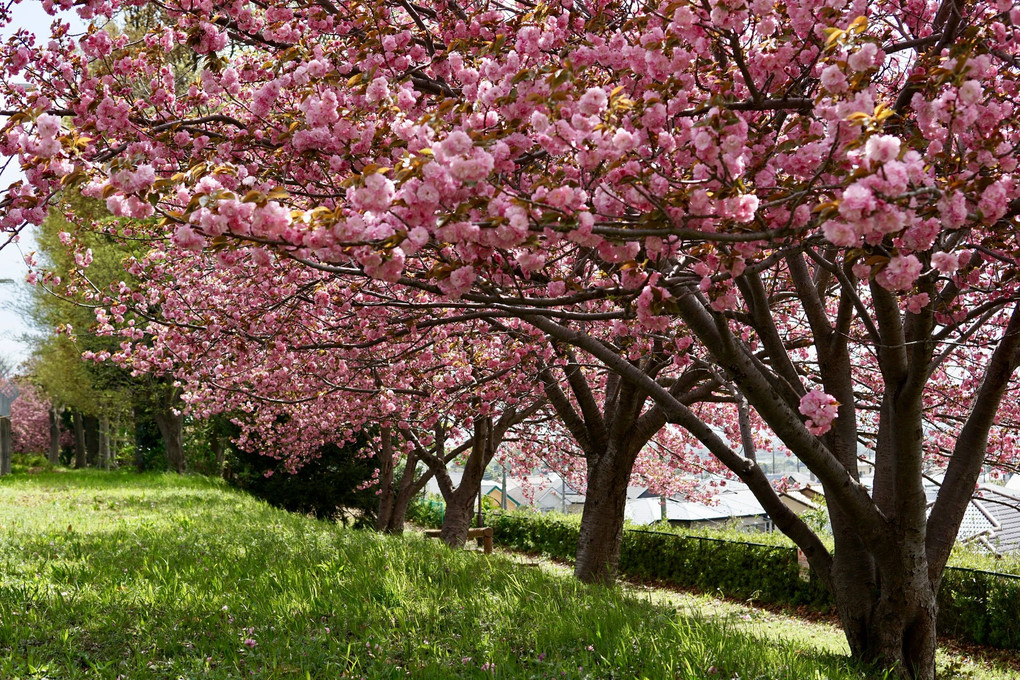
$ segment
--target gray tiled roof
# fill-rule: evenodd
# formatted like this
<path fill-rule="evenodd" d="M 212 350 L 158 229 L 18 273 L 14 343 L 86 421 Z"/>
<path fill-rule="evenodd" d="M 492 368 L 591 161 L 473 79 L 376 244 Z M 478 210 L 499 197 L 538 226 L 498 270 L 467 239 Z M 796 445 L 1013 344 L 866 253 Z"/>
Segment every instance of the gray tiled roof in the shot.
<path fill-rule="evenodd" d="M 996 486 L 982 485 L 975 493 L 973 504 L 979 506 L 983 513 L 989 516 L 997 526 L 993 526 L 989 540 L 998 552 L 1009 552 L 1020 550 L 1020 492 Z"/>

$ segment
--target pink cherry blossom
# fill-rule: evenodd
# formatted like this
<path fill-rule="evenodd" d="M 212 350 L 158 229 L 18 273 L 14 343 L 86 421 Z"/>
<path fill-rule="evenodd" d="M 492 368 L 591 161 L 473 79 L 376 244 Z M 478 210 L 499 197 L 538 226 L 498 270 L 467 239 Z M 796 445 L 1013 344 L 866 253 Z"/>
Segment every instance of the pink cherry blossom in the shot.
<path fill-rule="evenodd" d="M 838 220 L 829 220 L 823 224 L 822 229 L 824 236 L 830 243 L 840 246 L 851 246 L 858 245 L 861 240 L 861 236 L 855 228 L 848 223 Z"/>
<path fill-rule="evenodd" d="M 473 267 L 465 266 L 455 269 L 447 278 L 440 281 L 439 285 L 445 294 L 455 298 L 459 297 L 468 291 L 476 276 L 476 273 Z"/>
<path fill-rule="evenodd" d="M 899 138 L 891 135 L 874 135 L 868 138 L 865 147 L 865 157 L 873 162 L 882 163 L 896 159 L 899 154 L 901 142 Z"/>
<path fill-rule="evenodd" d="M 983 86 L 979 81 L 971 79 L 964 82 L 958 90 L 958 94 L 960 101 L 966 104 L 973 104 L 980 100 L 983 93 Z"/>
<path fill-rule="evenodd" d="M 357 209 L 379 213 L 389 210 L 395 195 L 395 184 L 383 174 L 375 173 L 365 177 L 363 187 L 355 191 L 353 202 Z"/>
<path fill-rule="evenodd" d="M 879 50 L 877 44 L 870 42 L 866 42 L 860 48 L 850 55 L 848 59 L 848 64 L 852 70 L 859 72 L 867 70 L 873 67 Z"/>
<path fill-rule="evenodd" d="M 943 252 L 937 252 L 933 254 L 931 259 L 932 265 L 936 270 L 945 275 L 951 275 L 959 268 L 958 255 L 953 253 Z"/>
<path fill-rule="evenodd" d="M 893 256 L 889 262 L 878 274 L 876 279 L 881 286 L 893 291 L 902 291 L 910 289 L 914 284 L 921 272 L 922 266 L 920 260 L 913 254 Z"/>
<path fill-rule="evenodd" d="M 838 94 L 844 92 L 848 89 L 848 84 L 845 75 L 837 64 L 826 66 L 822 71 L 820 79 L 823 87 L 829 92 L 833 94 Z"/>
<path fill-rule="evenodd" d="M 818 436 L 823 435 L 831 429 L 832 422 L 838 414 L 839 401 L 819 388 L 815 388 L 804 395 L 800 400 L 799 409 L 800 413 L 809 419 L 806 424 L 810 432 Z"/>
<path fill-rule="evenodd" d="M 381 76 L 373 79 L 366 91 L 366 98 L 369 103 L 376 103 L 385 100 L 389 95 L 389 83 L 387 79 Z"/>
<path fill-rule="evenodd" d="M 578 101 L 578 109 L 582 114 L 590 116 L 595 116 L 599 115 L 605 111 L 608 101 L 608 97 L 602 87 L 594 87 L 587 90 Z"/>
<path fill-rule="evenodd" d="M 777 443 L 809 463 L 847 519 L 832 551 L 802 529 L 791 533 L 812 552 L 812 566 L 875 612 L 896 605 L 866 582 L 906 583 L 905 599 L 932 592 L 949 546 L 976 476 L 950 480 L 930 515 L 919 493 L 919 469 L 951 460 L 964 471 L 1017 459 L 1020 413 L 1007 398 L 1017 385 L 988 358 L 1011 341 L 1020 286 L 1016 270 L 1019 131 L 1015 125 L 1020 12 L 1004 1 L 964 3 L 948 16 L 936 3 L 716 1 L 644 8 L 628 15 L 615 3 L 508 3 L 343 4 L 190 0 L 161 5 L 167 24 L 129 36 L 99 30 L 32 42 L 15 37 L 0 45 L 7 82 L 0 148 L 25 174 L 0 197 L 0 244 L 41 220 L 69 187 L 104 203 L 114 219 L 92 220 L 67 210 L 71 232 L 128 238 L 147 254 L 126 264 L 138 290 L 89 291 L 103 311 L 96 322 L 125 345 L 110 360 L 182 381 L 193 417 L 231 411 L 243 422 L 242 444 L 285 453 L 293 467 L 324 441 L 346 441 L 368 423 L 414 428 L 421 446 L 440 446 L 435 426 L 453 422 L 447 441 L 468 441 L 477 419 L 496 418 L 513 399 L 563 394 L 557 405 L 568 422 L 603 419 L 591 432 L 650 432 L 661 418 L 685 420 L 702 442 L 680 433 L 675 458 L 641 450 L 632 472 L 666 489 L 671 471 L 689 469 L 688 446 L 708 446 L 714 463 L 756 477 L 735 445 L 750 418 L 760 444 Z M 585 448 L 559 425 L 547 448 L 564 474 L 597 497 L 600 471 L 622 462 Z M 891 516 L 855 484 L 861 441 L 869 447 L 877 480 L 907 511 Z M 76 6 L 45 1 L 57 19 L 70 10 L 100 21 L 123 12 L 125 0 L 81 0 Z M 230 57 L 201 59 L 183 88 L 165 56 L 183 48 Z M 855 654 L 877 649 L 870 626 L 848 619 Z M 904 556 L 925 556 L 931 581 L 903 575 Z M 869 573 L 847 569 L 841 550 L 851 542 Z M 973 428 L 987 447 L 958 446 L 960 427 Z M 925 457 L 903 474 L 901 444 Z M 86 266 L 86 250 L 72 239 L 67 260 Z M 377 454 L 389 461 L 418 449 L 398 434 L 403 450 Z M 602 404 L 636 403 L 634 414 L 602 409 Z M 892 393 L 921 408 L 888 409 Z M 758 498 L 779 503 L 759 477 Z M 836 400 L 846 427 L 831 427 Z M 926 660 L 908 659 L 910 669 L 935 667 Z M 799 417 L 789 395 L 806 396 Z M 612 390 L 638 390 L 615 402 Z M 918 600 L 910 611 L 935 611 Z"/>

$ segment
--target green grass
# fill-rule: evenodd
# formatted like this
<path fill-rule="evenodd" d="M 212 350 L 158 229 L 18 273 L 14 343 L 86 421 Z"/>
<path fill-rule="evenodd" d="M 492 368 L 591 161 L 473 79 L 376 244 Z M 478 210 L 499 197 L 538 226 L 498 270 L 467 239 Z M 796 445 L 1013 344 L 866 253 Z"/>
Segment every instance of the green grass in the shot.
<path fill-rule="evenodd" d="M 789 627 L 765 616 L 698 614 L 686 604 L 625 589 L 588 588 L 563 575 L 498 557 L 450 549 L 417 536 L 398 538 L 351 530 L 283 512 L 203 478 L 120 473 L 68 472 L 13 476 L 0 480 L 0 677 L 9 680 L 83 678 L 451 678 L 738 678 L 841 679 L 873 677 L 849 667 L 838 646 L 813 644 L 806 635 L 779 636 L 773 628 Z"/>

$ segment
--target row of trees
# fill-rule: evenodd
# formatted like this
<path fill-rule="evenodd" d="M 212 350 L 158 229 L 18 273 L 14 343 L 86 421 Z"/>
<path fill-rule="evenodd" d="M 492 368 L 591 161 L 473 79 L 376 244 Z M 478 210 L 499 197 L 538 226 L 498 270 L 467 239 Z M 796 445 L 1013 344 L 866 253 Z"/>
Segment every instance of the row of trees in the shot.
<path fill-rule="evenodd" d="M 182 473 L 185 467 L 183 444 L 183 418 L 180 414 L 179 392 L 168 379 L 133 375 L 119 367 L 81 361 L 82 352 L 116 349 L 116 342 L 90 332 L 95 322 L 95 304 L 89 304 L 80 291 L 60 285 L 61 277 L 73 272 L 80 265 L 64 246 L 60 235 L 69 226 L 62 211 L 54 210 L 35 234 L 37 249 L 30 256 L 34 264 L 49 272 L 45 283 L 34 288 L 22 311 L 31 324 L 41 331 L 26 363 L 7 370 L 21 390 L 12 410 L 15 453 L 44 453 L 53 464 L 59 462 L 63 451 L 75 468 L 90 466 L 110 469 L 118 456 L 130 453 L 138 470 L 161 465 L 164 457 L 169 468 Z M 121 262 L 131 249 L 99 235 L 89 238 L 90 276 L 96 281 L 122 280 L 125 276 Z M 64 210 L 84 217 L 102 208 L 71 194 Z"/>
<path fill-rule="evenodd" d="M 62 29 L 44 46 L 20 32 L 3 49 L 8 108 L 3 151 L 19 157 L 28 181 L 7 191 L 0 225 L 11 232 L 43 218 L 54 197 L 73 189 L 103 202 L 113 219 L 77 216 L 63 234 L 81 274 L 63 282 L 98 307 L 98 330 L 121 343 L 88 355 L 179 382 L 192 414 L 236 413 L 242 446 L 264 446 L 296 465 L 329 441 L 348 441 L 368 424 L 378 427 L 381 494 L 395 509 L 414 485 L 417 460 L 438 477 L 451 512 L 444 535 L 455 544 L 480 471 L 508 439 L 557 441 L 552 451 L 521 446 L 520 460 L 542 459 L 585 477 L 587 494 L 576 567 L 579 578 L 604 582 L 614 575 L 625 487 L 632 471 L 705 465 L 692 442 L 746 483 L 832 591 L 852 652 L 912 678 L 934 677 L 936 589 L 982 465 L 1010 465 L 1016 459 L 1014 373 L 1020 361 L 1016 94 L 1020 11 L 1007 2 L 609 2 L 491 3 L 486 0 L 222 3 L 161 3 L 167 22 L 119 35 L 94 28 L 75 38 Z M 803 462 L 825 487 L 835 542 L 833 550 L 784 506 L 755 459 L 760 447 L 780 444 Z M 134 281 L 94 287 L 85 269 L 92 233 L 144 245 L 126 265 Z M 76 10 L 87 20 L 117 12 L 120 2 L 88 0 Z M 459 454 L 467 459 L 461 487 L 443 479 L 446 462 Z M 922 484 L 933 467 L 946 476 L 931 509 Z M 189 87 L 179 81 L 182 53 L 196 76 Z M 875 482 L 861 485 L 863 457 Z M 397 479 L 397 454 L 411 473 Z"/>

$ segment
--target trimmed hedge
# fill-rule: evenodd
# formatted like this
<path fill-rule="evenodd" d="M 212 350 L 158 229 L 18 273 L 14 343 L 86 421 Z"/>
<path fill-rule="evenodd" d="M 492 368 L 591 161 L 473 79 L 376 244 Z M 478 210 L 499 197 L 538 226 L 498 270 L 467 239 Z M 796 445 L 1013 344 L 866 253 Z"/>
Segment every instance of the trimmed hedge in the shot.
<path fill-rule="evenodd" d="M 619 565 L 621 573 L 634 577 L 665 581 L 678 586 L 705 591 L 717 591 L 726 596 L 769 603 L 780 603 L 824 608 L 828 606 L 828 593 L 817 579 L 801 580 L 796 549 L 751 542 L 740 542 L 694 535 L 681 535 L 628 528 L 624 533 Z"/>
<path fill-rule="evenodd" d="M 619 573 L 629 577 L 652 580 L 761 603 L 802 606 L 824 611 L 832 611 L 831 597 L 819 580 L 812 575 L 807 581 L 801 580 L 796 548 L 681 533 L 625 528 L 619 563 Z M 1020 576 L 956 567 L 946 567 L 938 597 L 940 635 L 1005 649 L 1020 649 Z M 485 516 L 486 524 L 494 529 L 494 542 L 509 549 L 542 554 L 555 559 L 574 561 L 580 523 L 561 517 L 523 512 L 489 513 Z M 442 524 L 443 504 L 427 501 L 411 507 L 408 515 L 423 525 L 437 527 Z"/>
<path fill-rule="evenodd" d="M 939 633 L 998 648 L 1020 650 L 1020 576 L 995 572 L 954 567 L 947 567 L 944 571 L 938 599 L 939 610 L 938 625 Z"/>

